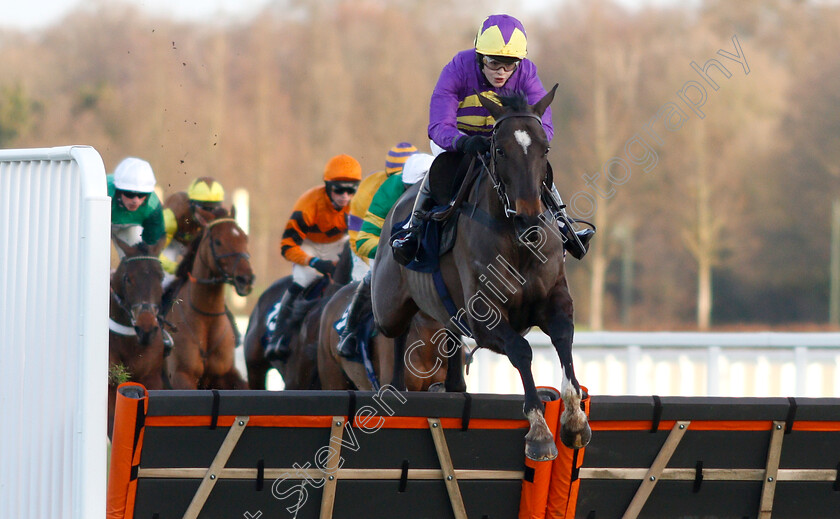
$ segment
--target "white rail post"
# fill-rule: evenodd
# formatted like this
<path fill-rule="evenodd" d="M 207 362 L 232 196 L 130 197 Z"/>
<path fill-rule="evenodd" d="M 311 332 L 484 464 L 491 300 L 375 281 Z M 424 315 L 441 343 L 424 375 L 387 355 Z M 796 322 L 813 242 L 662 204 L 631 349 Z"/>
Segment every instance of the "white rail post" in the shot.
<path fill-rule="evenodd" d="M 107 196 L 104 165 L 98 153 L 88 146 L 0 151 L 0 343 L 0 517 L 59 517 L 67 519 L 100 519 L 105 517 L 108 336 L 107 328 L 108 310 L 110 202 Z"/>

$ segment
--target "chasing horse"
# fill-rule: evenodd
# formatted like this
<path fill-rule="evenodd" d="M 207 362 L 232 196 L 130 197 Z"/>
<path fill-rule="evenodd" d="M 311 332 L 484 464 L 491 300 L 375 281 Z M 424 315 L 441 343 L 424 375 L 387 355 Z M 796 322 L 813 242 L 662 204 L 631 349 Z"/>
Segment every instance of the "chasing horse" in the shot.
<path fill-rule="evenodd" d="M 211 212 L 197 207 L 195 217 L 202 227 L 201 235 L 194 240 L 178 267 L 175 280 L 168 291 L 166 299 L 172 301 L 166 317 L 174 325 L 172 354 L 168 358 L 167 366 L 172 387 L 176 389 L 242 389 L 247 386 L 234 364 L 235 335 L 233 325 L 227 315 L 224 294 L 225 286 L 230 283 L 241 297 L 250 294 L 254 277 L 247 248 L 248 237 L 235 221 L 235 211 L 218 207 Z"/>
<path fill-rule="evenodd" d="M 109 342 L 108 435 L 112 435 L 116 389 L 120 382 L 130 380 L 142 384 L 148 389 L 165 389 L 164 354 L 165 350 L 164 341 L 163 317 L 161 312 L 163 270 L 158 256 L 164 245 L 163 239 L 154 246 L 150 246 L 144 242 L 131 246 L 116 236 L 112 236 L 115 243 L 124 254 L 110 281 Z"/>
<path fill-rule="evenodd" d="M 350 281 L 352 268 L 349 244 L 345 244 L 332 275 L 325 275 L 311 285 L 295 300 L 290 319 L 295 325 L 290 327 L 292 332 L 289 345 L 291 352 L 285 361 L 269 361 L 264 354 L 265 347 L 275 332 L 276 322 L 284 295 L 293 282 L 292 275 L 280 278 L 261 294 L 251 313 L 243 344 L 249 389 L 266 389 L 266 374 L 272 367 L 277 369 L 284 381 L 285 389 L 321 389 L 316 360 L 321 312 L 324 304 L 333 294 Z"/>
<path fill-rule="evenodd" d="M 402 336 L 415 312 L 422 311 L 448 327 L 453 343 L 470 333 L 478 346 L 506 355 L 520 374 L 524 389 L 524 413 L 530 424 L 525 447 L 526 457 L 535 460 L 551 460 L 559 454 L 544 418 L 544 406 L 538 395 L 531 370 L 532 350 L 524 335 L 535 325 L 549 336 L 559 356 L 563 373 L 561 394 L 565 407 L 561 420 L 561 441 L 571 449 L 586 446 L 592 433 L 580 404 L 584 395 L 573 369 L 572 346 L 574 329 L 573 306 L 564 268 L 564 244 L 556 218 L 566 218 L 561 206 L 551 193 L 553 179 L 547 156 L 550 147 L 540 119 L 556 93 L 557 85 L 532 106 L 524 95 L 500 96 L 500 105 L 480 94 L 476 97 L 494 119 L 487 162 L 482 155 L 444 153 L 437 157 L 427 177 L 434 202 L 449 209 L 437 212 L 436 219 L 456 218 L 454 241 L 449 251 L 442 254 L 426 241 L 413 261 L 404 267 L 386 246 L 379 249 L 373 271 L 373 312 L 378 326 L 387 337 Z M 390 233 L 394 225 L 409 218 L 418 188 L 415 184 L 391 211 L 382 231 Z M 451 355 L 446 383 L 447 391 L 465 391 L 460 355 Z M 464 175 L 452 202 L 435 187 L 436 180 L 456 178 L 456 171 Z M 411 269 L 420 260 L 439 264 L 434 272 Z"/>
<path fill-rule="evenodd" d="M 443 392 L 447 369 L 445 352 L 438 346 L 441 328 L 440 324 L 421 312 L 415 314 L 405 336 L 391 339 L 375 332 L 373 321 L 363 318 L 360 326 L 363 336 L 359 337 L 365 346 L 357 352 L 356 358 L 348 359 L 338 353 L 339 334 L 336 325 L 337 321 L 347 326 L 346 310 L 359 282 L 355 282 L 340 288 L 325 305 L 321 316 L 317 355 L 318 373 L 323 390 L 379 390 L 382 385 L 392 384 L 395 374 L 395 341 L 404 341 L 406 345 L 398 347 L 405 352 L 405 358 L 398 364 L 406 366 L 405 388 L 410 391 Z M 371 309 L 368 303 L 361 311 L 363 316 L 370 315 Z"/>

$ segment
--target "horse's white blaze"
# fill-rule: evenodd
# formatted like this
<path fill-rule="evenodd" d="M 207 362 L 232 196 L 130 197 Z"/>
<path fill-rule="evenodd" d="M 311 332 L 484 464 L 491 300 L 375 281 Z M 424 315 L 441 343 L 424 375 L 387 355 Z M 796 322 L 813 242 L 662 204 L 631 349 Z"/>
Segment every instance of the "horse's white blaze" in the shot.
<path fill-rule="evenodd" d="M 522 130 L 517 130 L 513 132 L 516 140 L 520 145 L 523 149 L 525 156 L 528 152 L 528 149 L 532 142 L 530 135 L 526 131 Z"/>

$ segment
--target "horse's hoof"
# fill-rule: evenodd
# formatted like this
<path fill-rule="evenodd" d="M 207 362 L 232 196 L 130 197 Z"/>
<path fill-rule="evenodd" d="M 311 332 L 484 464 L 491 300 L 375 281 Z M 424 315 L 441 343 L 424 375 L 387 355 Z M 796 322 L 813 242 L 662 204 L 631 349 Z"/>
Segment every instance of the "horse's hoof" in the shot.
<path fill-rule="evenodd" d="M 569 430 L 564 426 L 561 427 L 560 436 L 561 442 L 567 447 L 573 449 L 579 449 L 587 446 L 591 439 L 591 428 L 587 422 L 583 430 L 573 432 Z"/>
<path fill-rule="evenodd" d="M 437 382 L 435 383 L 430 385 L 428 389 L 426 390 L 429 392 L 441 393 L 446 392 L 445 385 L 441 382 Z"/>
<path fill-rule="evenodd" d="M 558 450 L 555 444 L 550 437 L 548 440 L 539 442 L 535 441 L 526 441 L 525 452 L 526 457 L 534 461 L 549 461 L 555 459 L 558 455 Z"/>

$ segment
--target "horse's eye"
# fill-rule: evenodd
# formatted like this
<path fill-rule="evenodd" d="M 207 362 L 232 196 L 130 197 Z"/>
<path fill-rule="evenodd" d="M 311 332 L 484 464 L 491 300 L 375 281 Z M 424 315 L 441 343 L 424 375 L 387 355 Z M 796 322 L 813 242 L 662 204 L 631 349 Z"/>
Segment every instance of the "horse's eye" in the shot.
<path fill-rule="evenodd" d="M 217 239 L 214 240 L 216 246 L 221 246 L 222 244 L 221 240 Z"/>
<path fill-rule="evenodd" d="M 505 157 L 505 153 L 503 149 L 501 147 L 497 147 L 495 150 L 496 155 L 501 157 Z"/>
<path fill-rule="evenodd" d="M 547 156 L 551 148 L 549 147 L 547 147 L 545 151 L 544 155 Z"/>

